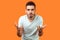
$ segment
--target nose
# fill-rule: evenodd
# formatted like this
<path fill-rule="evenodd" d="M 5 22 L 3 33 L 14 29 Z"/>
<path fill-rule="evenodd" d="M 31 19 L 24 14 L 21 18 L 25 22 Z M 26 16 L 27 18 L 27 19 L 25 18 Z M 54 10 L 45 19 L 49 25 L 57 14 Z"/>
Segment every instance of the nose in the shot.
<path fill-rule="evenodd" d="M 30 9 L 30 14 L 32 14 L 32 11 Z"/>
<path fill-rule="evenodd" d="M 31 12 L 30 14 L 32 14 Z"/>

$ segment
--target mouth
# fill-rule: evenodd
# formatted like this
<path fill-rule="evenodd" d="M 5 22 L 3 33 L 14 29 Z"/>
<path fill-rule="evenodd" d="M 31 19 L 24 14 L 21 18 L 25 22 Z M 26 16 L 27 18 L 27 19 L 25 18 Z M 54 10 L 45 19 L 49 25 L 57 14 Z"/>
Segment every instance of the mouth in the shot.
<path fill-rule="evenodd" d="M 30 13 L 28 16 L 29 18 L 33 18 L 34 14 Z"/>
<path fill-rule="evenodd" d="M 34 17 L 33 16 L 32 12 L 31 14 L 30 12 L 30 18 Z"/>
<path fill-rule="evenodd" d="M 30 16 L 31 19 L 33 16 Z"/>
<path fill-rule="evenodd" d="M 32 15 L 32 13 L 29 14 Z"/>

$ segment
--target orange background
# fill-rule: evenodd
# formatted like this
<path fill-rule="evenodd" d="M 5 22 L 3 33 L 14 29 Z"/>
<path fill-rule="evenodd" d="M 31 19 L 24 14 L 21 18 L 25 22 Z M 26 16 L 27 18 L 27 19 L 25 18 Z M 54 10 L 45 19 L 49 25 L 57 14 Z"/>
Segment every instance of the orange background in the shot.
<path fill-rule="evenodd" d="M 16 31 L 17 31 L 14 25 L 14 22 L 18 20 L 19 16 L 24 15 L 25 14 L 24 9 L 25 11 L 25 6 L 26 2 L 31 1 L 29 0 L 0 0 L 0 40 L 18 40 L 22 39 L 20 38 L 16 35 Z M 43 17 L 44 19 L 44 24 L 47 24 L 46 28 L 44 29 L 44 33 L 42 37 L 41 36 L 41 40 L 60 40 L 60 1 L 58 0 L 31 0 L 34 1 L 36 3 L 37 9 L 36 13 L 37 13 Z"/>

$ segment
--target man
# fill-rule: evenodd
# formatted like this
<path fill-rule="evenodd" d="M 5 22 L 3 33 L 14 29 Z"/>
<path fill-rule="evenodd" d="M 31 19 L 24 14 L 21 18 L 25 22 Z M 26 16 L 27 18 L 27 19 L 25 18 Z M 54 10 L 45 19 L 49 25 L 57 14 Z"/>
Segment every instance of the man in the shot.
<path fill-rule="evenodd" d="M 40 16 L 36 15 L 35 10 L 36 12 L 36 6 L 34 2 L 30 1 L 26 4 L 26 10 L 25 11 L 26 15 L 20 17 L 18 22 L 18 26 L 16 23 L 15 25 L 17 28 L 17 35 L 20 37 L 22 37 L 22 40 L 39 40 L 39 36 L 41 36 L 43 32 L 42 31 L 44 27 L 43 24 L 43 18 Z"/>

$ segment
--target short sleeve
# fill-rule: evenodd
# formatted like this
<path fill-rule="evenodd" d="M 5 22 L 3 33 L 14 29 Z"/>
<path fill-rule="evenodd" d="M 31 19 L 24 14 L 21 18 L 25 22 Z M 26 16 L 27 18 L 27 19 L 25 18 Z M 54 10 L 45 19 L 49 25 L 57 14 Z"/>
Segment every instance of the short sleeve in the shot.
<path fill-rule="evenodd" d="M 18 27 L 22 27 L 23 23 L 23 18 L 21 16 L 18 21 Z"/>
<path fill-rule="evenodd" d="M 43 25 L 43 19 L 40 15 L 39 20 L 39 25 L 41 29 Z"/>

